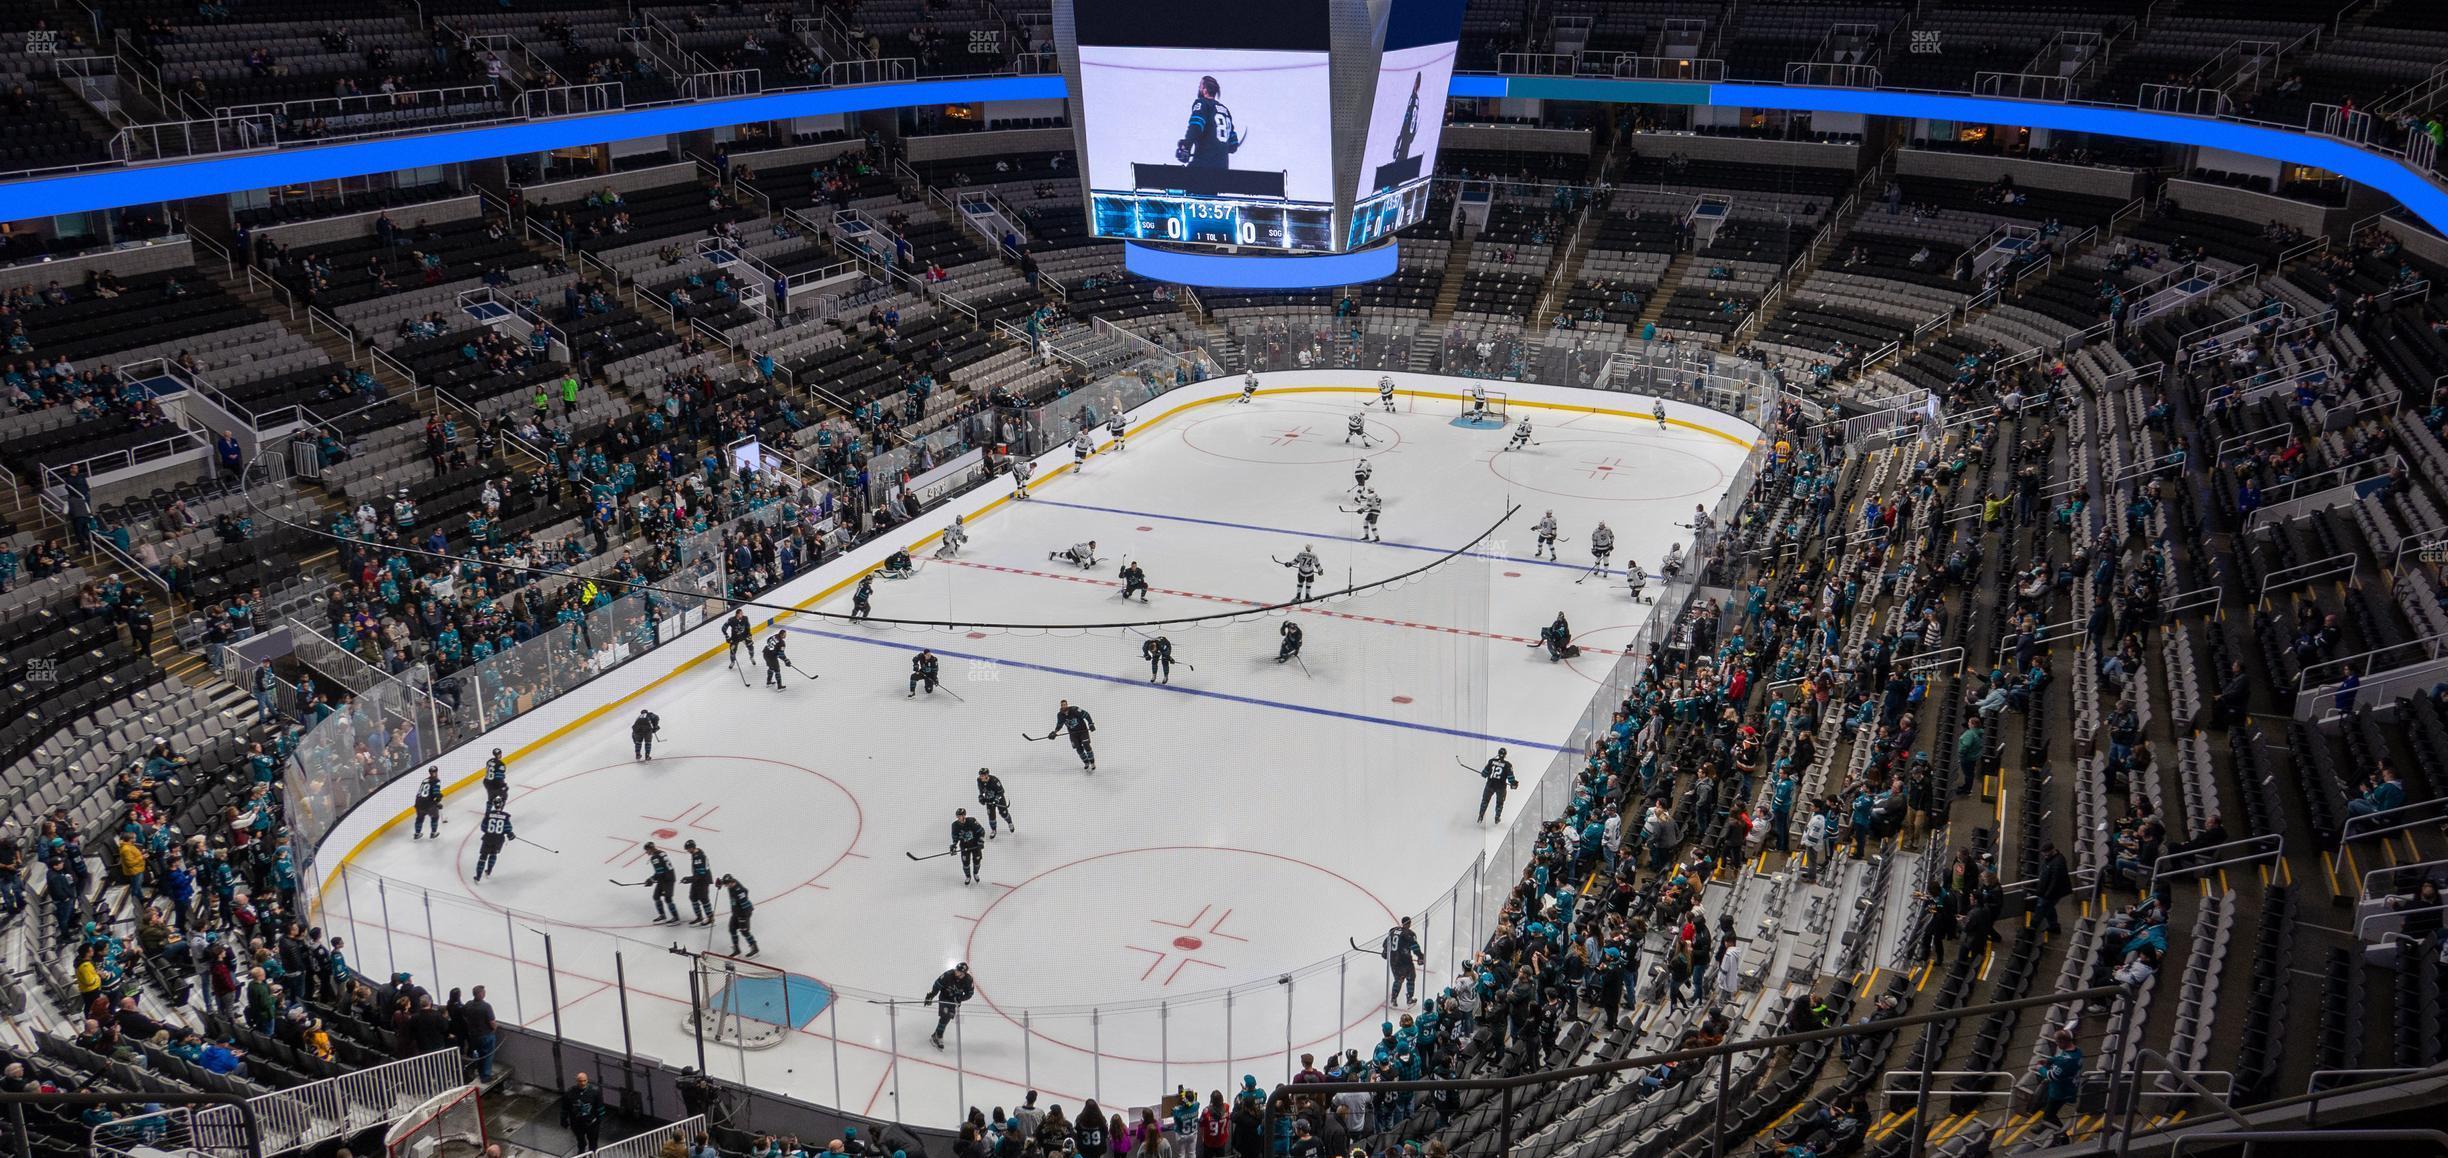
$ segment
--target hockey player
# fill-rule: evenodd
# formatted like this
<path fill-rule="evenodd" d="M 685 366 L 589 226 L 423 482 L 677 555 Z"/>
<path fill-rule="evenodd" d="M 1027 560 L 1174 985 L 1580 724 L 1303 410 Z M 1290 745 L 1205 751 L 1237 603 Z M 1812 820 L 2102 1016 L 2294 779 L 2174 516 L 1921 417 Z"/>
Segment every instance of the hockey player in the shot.
<path fill-rule="evenodd" d="M 1009 827 L 1016 833 L 1017 829 L 1010 812 L 1004 785 L 988 768 L 980 767 L 977 776 L 977 799 L 987 823 L 989 840 L 998 834 L 998 815 L 1001 827 Z"/>
<path fill-rule="evenodd" d="M 1368 458 L 1361 458 L 1355 468 L 1355 479 L 1354 490 L 1362 489 L 1367 487 L 1373 474 L 1373 466 Z"/>
<path fill-rule="evenodd" d="M 788 664 L 783 633 L 775 632 L 769 636 L 763 650 L 763 657 L 766 669 L 765 685 L 781 691 L 785 687 L 782 675 L 783 668 Z"/>
<path fill-rule="evenodd" d="M 1511 761 L 1507 757 L 1507 749 L 1500 747 L 1495 756 L 1489 759 L 1480 771 L 1483 778 L 1483 787 L 1477 820 L 1485 822 L 1490 802 L 1494 804 L 1496 822 L 1501 824 L 1506 794 L 1510 789 L 1519 787 Z"/>
<path fill-rule="evenodd" d="M 1142 657 L 1149 662 L 1151 671 L 1149 681 L 1168 685 L 1170 672 L 1173 665 L 1173 645 L 1169 637 L 1159 635 L 1147 639 L 1142 646 Z"/>
<path fill-rule="evenodd" d="M 1048 552 L 1049 561 L 1067 561 L 1084 570 L 1093 568 L 1097 562 L 1095 553 L 1096 543 L 1093 539 L 1082 543 L 1077 543 L 1066 549 Z"/>
<path fill-rule="evenodd" d="M 1322 565 L 1310 546 L 1305 543 L 1303 549 L 1289 562 L 1277 560 L 1280 565 L 1296 571 L 1296 588 L 1295 601 L 1310 599 L 1315 578 L 1322 572 Z"/>
<path fill-rule="evenodd" d="M 680 924 L 681 918 L 673 898 L 677 877 L 669 858 L 654 842 L 648 841 L 641 845 L 649 860 L 649 876 L 647 882 L 651 890 L 655 913 L 653 923 L 660 924 L 667 923 Z"/>
<path fill-rule="evenodd" d="M 1547 510 L 1535 525 L 1536 543 L 1534 558 L 1544 557 L 1552 561 L 1557 560 L 1556 547 L 1558 524 L 1552 510 Z"/>
<path fill-rule="evenodd" d="M 963 961 L 946 971 L 936 979 L 923 1000 L 938 1002 L 939 1019 L 931 1037 L 932 1043 L 939 1048 L 943 1046 L 942 1035 L 957 1013 L 960 1005 L 974 995 L 975 982 L 967 964 Z"/>
<path fill-rule="evenodd" d="M 1241 146 L 1244 139 L 1235 126 L 1231 110 L 1220 101 L 1220 84 L 1213 75 L 1201 76 L 1182 137 L 1177 141 L 1175 153 L 1177 163 L 1188 167 L 1224 169 L 1229 167 L 1231 157 Z"/>
<path fill-rule="evenodd" d="M 729 665 L 736 668 L 738 653 L 742 646 L 748 646 L 752 661 L 755 657 L 755 648 L 751 641 L 753 629 L 744 609 L 737 611 L 725 622 L 723 632 L 728 645 Z"/>
<path fill-rule="evenodd" d="M 1615 541 L 1615 534 L 1602 519 L 1593 530 L 1590 546 L 1594 562 L 1594 572 L 1602 578 L 1611 574 L 1611 556 Z"/>
<path fill-rule="evenodd" d="M 939 683 L 940 661 L 929 649 L 923 649 L 912 658 L 912 670 L 909 679 L 909 690 L 907 698 L 914 698 L 922 685 L 930 696 L 937 688 Z"/>
<path fill-rule="evenodd" d="M 1383 499 L 1373 490 L 1364 488 L 1360 493 L 1358 511 L 1363 517 L 1364 542 L 1382 542 L 1377 529 L 1383 506 Z"/>
<path fill-rule="evenodd" d="M 1259 380 L 1255 371 L 1251 371 L 1245 374 L 1240 395 L 1236 404 L 1246 404 L 1250 403 L 1259 387 Z"/>
<path fill-rule="evenodd" d="M 1645 571 L 1636 559 L 1627 558 L 1627 580 L 1628 594 L 1635 603 L 1645 603 L 1649 601 L 1645 594 L 1648 577 Z"/>
<path fill-rule="evenodd" d="M 486 795 L 486 806 L 488 810 L 498 808 L 506 799 L 508 792 L 505 763 L 502 749 L 494 748 L 486 763 L 483 782 Z"/>
<path fill-rule="evenodd" d="M 1365 447 L 1373 447 L 1373 443 L 1366 430 L 1365 411 L 1354 412 L 1347 418 L 1346 446 L 1355 438 L 1359 439 Z"/>
<path fill-rule="evenodd" d="M 861 577 L 854 591 L 852 613 L 849 618 L 853 622 L 871 616 L 874 582 L 874 572 L 869 572 Z"/>
<path fill-rule="evenodd" d="M 987 836 L 985 829 L 977 820 L 969 816 L 967 809 L 958 808 L 950 828 L 950 852 L 958 853 L 966 884 L 976 884 L 981 877 L 983 849 Z"/>
<path fill-rule="evenodd" d="M 650 710 L 642 709 L 632 723 L 632 734 L 634 758 L 641 761 L 651 760 L 654 739 L 660 728 L 659 716 Z"/>
<path fill-rule="evenodd" d="M 1529 418 L 1526 413 L 1516 426 L 1506 450 L 1521 450 L 1529 446 L 1532 440 L 1533 428 Z"/>
<path fill-rule="evenodd" d="M 1714 520 L 1703 504 L 1696 504 L 1691 521 L 1687 526 L 1695 532 L 1695 546 L 1714 530 Z"/>
<path fill-rule="evenodd" d="M 889 555 L 882 565 L 881 574 L 888 579 L 908 579 L 914 575 L 914 562 L 906 551 L 896 550 Z"/>
<path fill-rule="evenodd" d="M 693 914 L 690 925 L 713 925 L 715 918 L 710 892 L 715 879 L 705 853 L 692 838 L 684 842 L 684 849 L 689 855 L 690 871 L 687 879 Z"/>
<path fill-rule="evenodd" d="M 1381 375 L 1378 385 L 1378 398 L 1383 411 L 1390 414 L 1395 412 L 1395 397 L 1396 385 L 1390 375 Z"/>
<path fill-rule="evenodd" d="M 1015 459 L 1012 463 L 1010 472 L 1014 482 L 1014 491 L 1013 498 L 1017 500 L 1029 499 L 1028 486 L 1034 472 L 1033 464 L 1027 459 Z"/>
<path fill-rule="evenodd" d="M 1661 563 L 1660 575 L 1669 580 L 1677 578 L 1682 568 L 1684 560 L 1683 547 L 1679 544 L 1670 544 L 1668 551 Z"/>
<path fill-rule="evenodd" d="M 1666 409 L 1662 399 L 1655 399 L 1653 403 L 1652 415 L 1659 429 L 1663 430 L 1667 428 Z"/>
<path fill-rule="evenodd" d="M 1487 394 L 1484 384 L 1474 381 L 1468 392 L 1470 421 L 1475 425 L 1487 418 Z"/>
<path fill-rule="evenodd" d="M 1389 1005 L 1405 1004 L 1416 1000 L 1416 980 L 1418 967 L 1425 965 L 1425 953 L 1412 926 L 1412 918 L 1401 917 L 1399 924 L 1389 929 L 1382 939 L 1380 950 L 1389 970 Z"/>
<path fill-rule="evenodd" d="M 510 815 L 502 808 L 489 806 L 480 823 L 480 848 L 474 879 L 480 881 L 493 870 L 499 853 L 506 842 L 516 839 Z"/>
<path fill-rule="evenodd" d="M 1107 419 L 1106 431 L 1112 441 L 1109 449 L 1113 452 L 1119 452 L 1126 449 L 1127 423 L 1123 415 L 1118 411 Z"/>
<path fill-rule="evenodd" d="M 1564 613 L 1559 612 L 1554 622 L 1541 630 L 1539 642 L 1545 646 L 1552 662 L 1577 657 L 1582 650 L 1572 643 L 1572 633 Z"/>
<path fill-rule="evenodd" d="M 1127 601 L 1135 592 L 1143 603 L 1147 602 L 1150 589 L 1141 566 L 1134 561 L 1129 561 L 1124 564 L 1119 573 L 1122 582 L 1121 597 Z"/>
<path fill-rule="evenodd" d="M 752 931 L 754 904 L 747 887 L 730 874 L 723 874 L 717 881 L 726 891 L 729 908 L 728 930 L 734 955 L 739 955 L 742 941 L 747 945 L 746 957 L 754 957 L 761 951 Z"/>
<path fill-rule="evenodd" d="M 1093 719 L 1085 710 L 1063 700 L 1059 702 L 1057 718 L 1046 739 L 1052 739 L 1056 734 L 1066 732 L 1075 751 L 1083 761 L 1084 769 L 1092 774 L 1096 769 L 1096 761 L 1090 736 L 1096 729 Z"/>
<path fill-rule="evenodd" d="M 960 551 L 966 544 L 968 537 L 963 516 L 956 514 L 951 524 L 943 530 L 940 544 L 936 553 L 938 557 L 957 557 Z"/>
<path fill-rule="evenodd" d="M 1287 620 L 1278 626 L 1281 641 L 1276 662 L 1280 664 L 1296 659 L 1300 654 L 1303 642 L 1303 632 L 1297 623 Z"/>
<path fill-rule="evenodd" d="M 438 766 L 430 768 L 417 790 L 414 807 L 415 814 L 411 840 L 421 838 L 430 822 L 433 836 L 439 840 L 441 836 L 443 789 Z"/>
<path fill-rule="evenodd" d="M 1093 441 L 1088 429 L 1083 429 L 1076 434 L 1071 446 L 1075 456 L 1075 470 L 1080 469 L 1094 452 Z"/>

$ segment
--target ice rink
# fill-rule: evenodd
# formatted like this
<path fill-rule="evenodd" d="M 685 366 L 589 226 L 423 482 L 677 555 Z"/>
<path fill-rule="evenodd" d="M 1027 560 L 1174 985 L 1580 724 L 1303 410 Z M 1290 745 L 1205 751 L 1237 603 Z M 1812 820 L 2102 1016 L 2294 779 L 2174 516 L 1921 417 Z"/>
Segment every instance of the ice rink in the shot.
<path fill-rule="evenodd" d="M 750 1013 L 795 1027 L 768 1049 L 707 1045 L 712 1072 L 860 1114 L 947 1125 L 967 1106 L 1014 1105 L 1026 1087 L 1069 1109 L 1088 1095 L 1115 1107 L 1150 1104 L 1166 1090 L 1280 1081 L 1298 1053 L 1371 1047 L 1387 1014 L 1382 964 L 1359 952 L 1401 914 L 1418 917 L 1430 960 L 1421 990 L 1445 985 L 1479 918 L 1474 867 L 1504 829 L 1475 819 L 1481 761 L 1509 746 L 1527 795 L 1652 607 L 1631 602 L 1619 577 L 1586 580 L 1590 531 L 1602 519 L 1652 572 L 1698 504 L 1713 507 L 1746 454 L 1750 427 L 1685 406 L 1661 429 L 1645 396 L 1513 387 L 1512 416 L 1536 423 L 1537 446 L 1502 452 L 1511 430 L 1459 424 L 1457 400 L 1405 394 L 1391 415 L 1376 410 L 1372 375 L 1316 375 L 1245 405 L 1179 393 L 1142 408 L 1126 448 L 1068 471 L 1069 452 L 1043 459 L 1032 499 L 1013 503 L 1002 480 L 957 502 L 972 539 L 956 560 L 920 548 L 915 577 L 877 582 L 874 616 L 981 625 L 930 630 L 802 614 L 780 621 L 796 669 L 779 693 L 716 657 L 647 684 L 627 668 L 568 699 L 600 706 L 643 684 L 636 698 L 511 763 L 517 842 L 492 878 L 472 884 L 480 790 L 455 791 L 441 840 L 413 840 L 390 792 L 325 848 L 324 918 L 361 971 L 409 970 L 437 993 L 484 983 L 504 1018 L 549 1027 L 547 934 L 566 1035 L 617 1052 L 626 1027 L 638 1053 L 691 1065 L 690 962 L 668 947 L 730 952 L 724 927 L 656 926 L 645 889 L 642 843 L 697 842 L 756 896 L 757 965 L 789 972 L 727 987 Z M 1018 827 L 988 843 L 983 883 L 968 886 L 946 849 L 954 808 L 972 809 L 981 766 L 1002 777 Z M 915 1001 L 950 962 L 970 961 L 979 987 L 940 1051 L 927 1042 L 936 1014 Z M 879 555 L 865 550 L 771 597 L 846 616 L 850 578 Z M 1178 663 L 1168 685 L 1150 684 L 1139 633 L 1107 627 L 1013 629 L 990 624 L 1101 624 L 1217 616 L 1148 630 L 1173 639 Z M 1327 565 L 1318 593 L 1404 580 L 1288 610 L 1253 612 L 1293 596 L 1288 560 L 1307 544 Z M 1381 543 L 1363 542 L 1350 491 L 1363 454 L 1385 501 Z M 1094 774 L 1050 728 L 1064 698 L 1095 716 Z M 1561 610 L 1587 653 L 1553 664 L 1534 640 Z M 627 724 L 641 706 L 665 724 L 652 762 L 633 761 Z M 942 658 L 943 691 L 909 696 L 910 656 L 926 647 Z M 1534 558 L 1533 523 L 1552 508 L 1564 537 L 1560 563 Z M 709 630 L 640 661 L 668 673 L 715 642 Z M 1146 604 L 1118 599 L 1120 561 L 1141 563 L 1155 591 Z M 457 781 L 496 743 L 519 750 L 524 734 L 455 753 L 443 772 Z M 1305 629 L 1303 663 L 1275 663 L 1279 623 Z M 1048 554 L 1089 539 L 1103 561 L 1083 570 Z M 1365 400 L 1374 450 L 1346 442 L 1346 420 Z M 1455 381 L 1404 375 L 1406 388 L 1458 390 Z M 1576 402 L 1571 411 L 1533 408 L 1533 397 Z"/>

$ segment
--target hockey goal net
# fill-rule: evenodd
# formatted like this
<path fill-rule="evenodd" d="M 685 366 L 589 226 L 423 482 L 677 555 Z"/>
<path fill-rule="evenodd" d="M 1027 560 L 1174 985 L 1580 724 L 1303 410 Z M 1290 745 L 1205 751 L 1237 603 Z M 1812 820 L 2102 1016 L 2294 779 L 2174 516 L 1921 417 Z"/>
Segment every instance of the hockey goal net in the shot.
<path fill-rule="evenodd" d="M 487 1141 L 481 1108 L 480 1086 L 472 1083 L 435 1095 L 394 1121 L 385 1134 L 386 1158 L 457 1158 L 482 1154 Z"/>
<path fill-rule="evenodd" d="M 684 1028 L 696 1030 L 695 1018 L 702 1018 L 706 1038 L 742 1048 L 763 1049 L 781 1044 L 793 1030 L 812 1021 L 830 1000 L 830 991 L 813 979 L 792 974 L 784 969 L 745 958 L 705 952 L 693 958 L 701 1011 L 684 1017 Z"/>
<path fill-rule="evenodd" d="M 1507 395 L 1494 390 L 1485 390 L 1485 406 L 1482 412 L 1477 400 L 1466 389 L 1460 401 L 1460 417 L 1467 421 L 1476 418 L 1487 424 L 1501 426 L 1508 424 Z"/>

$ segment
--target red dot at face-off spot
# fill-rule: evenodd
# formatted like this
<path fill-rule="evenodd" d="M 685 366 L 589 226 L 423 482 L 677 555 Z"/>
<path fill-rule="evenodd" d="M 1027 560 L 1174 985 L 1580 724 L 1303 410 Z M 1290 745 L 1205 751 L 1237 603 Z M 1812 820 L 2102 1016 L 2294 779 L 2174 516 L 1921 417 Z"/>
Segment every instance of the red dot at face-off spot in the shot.
<path fill-rule="evenodd" d="M 1392 702 L 1399 704 L 1408 704 L 1413 702 L 1413 698 L 1405 695 L 1392 696 Z"/>
<path fill-rule="evenodd" d="M 973 639 L 980 639 L 987 638 L 987 633 L 973 631 L 966 634 L 966 638 Z"/>
<path fill-rule="evenodd" d="M 655 830 L 653 834 L 656 839 L 663 840 L 673 839 L 679 835 L 677 830 L 665 828 Z"/>
<path fill-rule="evenodd" d="M 1139 526 L 1134 529 L 1140 532 L 1151 532 L 1154 528 L 1151 526 Z"/>
<path fill-rule="evenodd" d="M 1522 573 L 1515 571 L 1507 571 L 1502 573 L 1503 577 L 1521 577 Z"/>
<path fill-rule="evenodd" d="M 1194 936 L 1183 935 L 1173 939 L 1172 944 L 1175 948 L 1187 951 L 1194 951 L 1200 949 L 1203 945 L 1202 939 Z"/>

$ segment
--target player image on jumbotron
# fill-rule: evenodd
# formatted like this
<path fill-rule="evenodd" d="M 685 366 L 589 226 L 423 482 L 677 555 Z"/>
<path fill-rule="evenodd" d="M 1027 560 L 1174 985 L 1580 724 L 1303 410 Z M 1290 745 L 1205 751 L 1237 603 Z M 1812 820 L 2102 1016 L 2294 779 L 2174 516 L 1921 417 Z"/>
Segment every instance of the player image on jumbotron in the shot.
<path fill-rule="evenodd" d="M 1401 127 L 1394 140 L 1391 161 L 1401 162 L 1411 157 L 1411 150 L 1417 134 L 1419 105 L 1422 74 L 1414 73 L 1413 83 Z"/>
<path fill-rule="evenodd" d="M 1282 171 L 1233 170 L 1230 159 L 1249 139 L 1221 97 L 1221 84 L 1214 75 L 1201 75 L 1183 132 L 1172 148 L 1174 164 L 1134 162 L 1133 181 L 1136 189 L 1168 191 L 1206 197 L 1285 198 L 1286 174 Z"/>
<path fill-rule="evenodd" d="M 1201 77 L 1183 136 L 1174 149 L 1176 162 L 1196 168 L 1229 168 L 1230 156 L 1240 148 L 1243 139 L 1237 130 L 1230 109 L 1219 100 L 1221 84 L 1211 75 Z"/>

